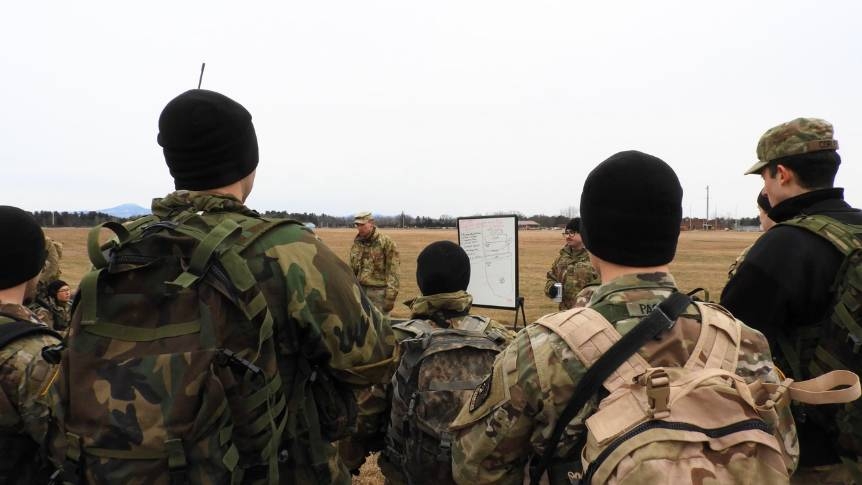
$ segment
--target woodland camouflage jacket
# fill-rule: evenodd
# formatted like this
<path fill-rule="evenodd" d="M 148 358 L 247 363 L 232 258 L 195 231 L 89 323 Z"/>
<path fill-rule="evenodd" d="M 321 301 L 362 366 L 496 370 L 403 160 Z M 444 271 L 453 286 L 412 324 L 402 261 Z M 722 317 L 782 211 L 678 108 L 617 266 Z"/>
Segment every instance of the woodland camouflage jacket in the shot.
<path fill-rule="evenodd" d="M 276 347 L 282 369 L 296 366 L 295 359 L 304 358 L 313 365 L 328 369 L 338 385 L 354 388 L 366 387 L 387 379 L 393 351 L 394 338 L 388 321 L 364 296 L 349 267 L 337 256 L 310 230 L 300 225 L 289 224 L 269 231 L 258 239 L 243 253 L 265 296 L 274 320 Z M 233 198 L 179 190 L 153 202 L 153 214 L 164 216 L 192 207 L 196 210 L 212 213 L 227 212 L 258 215 Z M 280 483 L 315 483 L 319 478 L 305 464 L 308 458 L 297 456 L 297 450 L 312 448 L 296 442 L 284 444 L 294 452 L 280 468 Z M 331 483 L 350 483 L 350 477 L 336 458 L 334 447 L 324 444 L 328 448 Z M 289 415 L 294 416 L 292 393 L 293 375 L 281 375 L 289 404 Z M 320 435 L 312 431 L 309 436 Z"/>
<path fill-rule="evenodd" d="M 482 385 L 452 425 L 459 432 L 453 447 L 453 472 L 456 482 L 464 484 L 523 484 L 526 462 L 534 452 L 541 455 L 560 414 L 570 399 L 576 385 L 586 372 L 586 368 L 558 335 L 545 327 L 534 324 L 520 332 L 514 342 L 497 358 L 489 385 Z M 673 278 L 667 272 L 621 276 L 597 289 L 590 306 L 611 322 L 623 336 L 676 288 Z M 638 353 L 653 365 L 662 366 L 680 365 L 688 360 L 700 332 L 700 312 L 695 306 L 689 306 L 671 330 L 662 339 L 649 342 Z M 741 343 L 736 373 L 750 383 L 758 379 L 777 384 L 778 379 L 766 339 L 761 333 L 742 324 Z M 570 423 L 557 448 L 557 456 L 568 457 L 585 432 L 584 420 L 595 411 L 598 400 L 594 397 Z M 793 420 L 787 411 L 778 432 L 788 448 L 795 448 L 798 457 L 798 444 Z"/>

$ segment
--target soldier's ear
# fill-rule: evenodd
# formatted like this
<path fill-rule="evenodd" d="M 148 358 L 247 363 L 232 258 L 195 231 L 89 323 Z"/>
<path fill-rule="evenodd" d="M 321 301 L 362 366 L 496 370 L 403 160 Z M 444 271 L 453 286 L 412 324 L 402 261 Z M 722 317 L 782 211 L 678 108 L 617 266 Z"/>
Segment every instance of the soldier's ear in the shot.
<path fill-rule="evenodd" d="M 793 170 L 781 164 L 776 164 L 776 178 L 780 185 L 786 185 L 797 180 L 797 176 Z"/>

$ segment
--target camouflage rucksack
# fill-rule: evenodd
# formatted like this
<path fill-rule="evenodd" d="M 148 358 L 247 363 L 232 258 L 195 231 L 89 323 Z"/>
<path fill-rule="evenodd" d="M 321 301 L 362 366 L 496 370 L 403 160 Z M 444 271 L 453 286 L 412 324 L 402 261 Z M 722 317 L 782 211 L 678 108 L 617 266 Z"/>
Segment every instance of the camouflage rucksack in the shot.
<path fill-rule="evenodd" d="M 824 215 L 806 215 L 783 222 L 777 225 L 792 226 L 807 230 L 827 240 L 845 257 L 837 273 L 831 289 L 833 293 L 833 307 L 825 322 L 818 322 L 795 329 L 791 334 L 779 334 L 778 342 L 786 364 L 797 378 L 816 376 L 835 369 L 848 369 L 858 374 L 862 372 L 862 225 L 846 224 Z M 797 419 L 813 419 L 831 436 L 835 436 L 842 452 L 862 458 L 862 403 L 856 402 L 839 408 L 814 409 L 806 408 L 797 410 Z M 862 483 L 862 475 L 857 458 L 856 477 Z"/>
<path fill-rule="evenodd" d="M 850 372 L 838 371 L 815 380 L 795 383 L 787 378 L 780 385 L 756 381 L 750 384 L 736 374 L 741 340 L 741 324 L 718 305 L 693 301 L 702 316 L 702 329 L 688 361 L 677 367 L 653 367 L 635 351 L 647 341 L 676 323 L 676 317 L 690 300 L 677 292 L 623 337 L 602 315 L 589 307 L 549 315 L 536 322 L 560 336 L 588 370 L 576 388 L 570 404 L 560 415 L 540 465 L 531 470 L 531 483 L 601 484 L 688 483 L 712 482 L 719 483 L 786 484 L 798 458 L 798 445 L 783 440 L 783 433 L 792 422 L 789 412 L 790 399 L 819 404 L 850 401 L 860 396 L 859 378 Z M 587 431 L 580 455 L 567 460 L 550 460 L 562 432 L 596 392 L 601 384 L 608 392 L 600 396 L 598 408 L 583 421 Z M 830 389 L 848 386 L 836 392 Z"/>
<path fill-rule="evenodd" d="M 273 320 L 264 296 L 241 252 L 267 231 L 291 221 L 275 221 L 234 213 L 200 213 L 188 210 L 168 218 L 147 216 L 126 226 L 108 222 L 90 231 L 87 251 L 94 269 L 82 279 L 55 390 L 60 405 L 54 431 L 55 457 L 63 463 L 61 479 L 67 483 L 124 483 L 133 479 L 147 484 L 188 484 L 278 483 L 277 451 L 287 414 L 273 343 Z M 99 237 L 101 228 L 113 231 L 117 237 L 100 248 Z"/>
<path fill-rule="evenodd" d="M 392 326 L 413 336 L 400 342 L 400 362 L 392 381 L 392 405 L 384 452 L 387 460 L 399 468 L 412 484 L 431 484 L 452 483 L 451 468 L 451 447 L 453 436 L 448 429 L 464 403 L 492 369 L 495 357 L 505 346 L 506 338 L 490 325 L 490 319 L 483 317 L 465 316 L 457 328 L 438 328 L 427 320 L 416 319 Z"/>

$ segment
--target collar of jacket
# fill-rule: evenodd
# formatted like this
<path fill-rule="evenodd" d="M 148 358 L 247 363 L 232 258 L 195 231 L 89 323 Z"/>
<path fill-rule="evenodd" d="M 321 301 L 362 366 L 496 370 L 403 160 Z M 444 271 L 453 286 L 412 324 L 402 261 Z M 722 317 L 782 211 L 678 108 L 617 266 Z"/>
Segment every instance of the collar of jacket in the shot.
<path fill-rule="evenodd" d="M 375 226 L 372 230 L 372 231 L 367 237 L 363 238 L 359 236 L 360 235 L 355 236 L 355 240 L 362 243 L 369 244 L 377 239 L 378 237 L 377 227 Z"/>
<path fill-rule="evenodd" d="M 771 209 L 768 214 L 770 218 L 776 222 L 783 222 L 804 213 L 816 213 L 820 204 L 825 201 L 836 200 L 843 202 L 843 188 L 828 188 L 815 190 L 792 197 L 781 202 Z"/>
<path fill-rule="evenodd" d="M 588 306 L 592 306 L 604 299 L 608 298 L 611 294 L 631 290 L 637 290 L 658 291 L 663 294 L 674 290 L 677 288 L 674 277 L 669 273 L 659 272 L 655 273 L 629 274 L 620 276 L 598 287 L 592 297 Z"/>
<path fill-rule="evenodd" d="M 470 310 L 472 303 L 472 296 L 465 291 L 456 291 L 458 292 L 444 293 L 418 297 L 413 300 L 411 306 L 411 318 L 418 318 L 430 315 L 436 311 L 440 311 L 444 313 L 466 314 Z"/>
<path fill-rule="evenodd" d="M 260 217 L 259 213 L 247 207 L 233 196 L 183 190 L 179 190 L 169 194 L 163 198 L 154 199 L 152 203 L 152 213 L 160 217 L 169 217 L 185 210 L 191 209 L 195 211 L 212 212 L 230 212 L 239 213 L 255 217 Z"/>

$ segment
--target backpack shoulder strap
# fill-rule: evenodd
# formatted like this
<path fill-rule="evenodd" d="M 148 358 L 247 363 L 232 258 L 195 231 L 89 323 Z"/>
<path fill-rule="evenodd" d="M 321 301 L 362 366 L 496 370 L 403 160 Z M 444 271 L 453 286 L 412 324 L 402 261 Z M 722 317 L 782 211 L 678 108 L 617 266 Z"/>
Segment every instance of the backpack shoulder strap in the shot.
<path fill-rule="evenodd" d="M 617 342 L 622 338 L 619 332 L 613 327 L 609 321 L 596 311 L 590 308 L 577 308 L 572 310 L 551 314 L 539 319 L 536 323 L 547 328 L 562 338 L 584 365 L 589 368 Z M 624 384 L 629 383 L 636 376 L 644 373 L 651 366 L 645 359 L 635 352 L 617 368 L 613 370 L 604 382 L 604 387 L 610 392 Z"/>
<path fill-rule="evenodd" d="M 818 214 L 814 215 L 805 215 L 776 224 L 801 228 L 809 231 L 822 237 L 831 243 L 843 254 L 847 256 L 857 250 L 862 249 L 862 239 L 859 238 L 862 233 L 862 226 L 853 225 L 844 223 L 825 215 Z"/>
<path fill-rule="evenodd" d="M 63 339 L 59 334 L 47 326 L 27 321 L 17 320 L 4 316 L 0 316 L 0 349 L 2 349 L 16 340 L 33 335 L 42 334 L 49 335 L 61 340 Z"/>
<path fill-rule="evenodd" d="M 739 348 L 741 341 L 741 324 L 722 307 L 712 303 L 694 302 L 702 316 L 701 332 L 688 360 L 684 365 L 685 369 L 695 370 L 709 368 L 719 368 L 734 373 L 737 367 Z"/>

